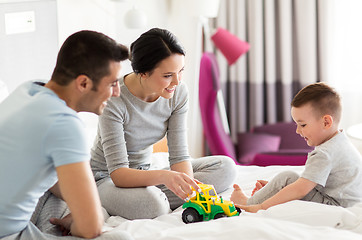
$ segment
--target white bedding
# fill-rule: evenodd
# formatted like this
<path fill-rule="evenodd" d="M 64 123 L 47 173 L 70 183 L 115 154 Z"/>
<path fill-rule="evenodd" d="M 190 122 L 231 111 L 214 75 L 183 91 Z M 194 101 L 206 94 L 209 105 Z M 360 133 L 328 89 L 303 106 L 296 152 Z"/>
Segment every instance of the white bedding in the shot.
<path fill-rule="evenodd" d="M 135 220 L 131 221 L 120 217 L 111 217 L 107 219 L 104 227 L 104 231 L 111 231 L 124 230 L 131 234 L 135 240 L 189 240 L 193 239 L 202 240 L 257 239 L 269 240 L 270 239 L 326 239 L 330 240 L 339 239 L 353 240 L 354 239 L 362 239 L 362 203 L 351 208 L 344 208 L 301 201 L 294 201 L 288 203 L 273 207 L 265 211 L 260 211 L 256 214 L 248 213 L 242 213 L 239 217 L 223 218 L 204 222 L 189 224 L 184 224 L 181 218 L 183 209 L 181 207 L 169 214 L 161 216 L 155 219 Z M 247 166 L 238 166 L 238 176 L 235 182 L 239 184 L 246 194 L 250 195 L 251 192 L 257 179 L 262 179 L 269 180 L 279 172 L 286 170 L 291 170 L 299 173 L 303 170 L 303 166 L 271 166 L 267 167 Z M 85 119 L 91 146 L 93 140 L 96 132 L 97 117 L 84 113 L 81 117 Z M 152 167 L 156 169 L 165 167 L 168 157 L 166 153 L 157 153 L 153 155 L 154 157 Z M 225 199 L 229 199 L 232 189 L 230 189 L 220 194 Z"/>
<path fill-rule="evenodd" d="M 225 218 L 204 222 L 189 224 L 184 224 L 181 218 L 182 211 L 181 207 L 169 214 L 161 216 L 155 219 L 134 220 L 132 221 L 119 217 L 109 217 L 104 227 L 104 231 L 111 231 L 124 230 L 131 234 L 135 240 L 189 240 L 193 239 L 204 240 L 255 239 L 322 239 L 335 240 L 344 239 L 349 240 L 362 239 L 362 203 L 350 208 L 344 208 L 300 201 L 295 201 L 276 206 L 264 211 L 260 211 L 256 214 L 244 213 L 237 217 Z M 300 173 L 304 167 L 282 166 L 259 167 L 255 166 L 238 166 L 238 176 L 235 182 L 239 184 L 246 194 L 250 195 L 256 180 L 261 179 L 269 180 L 276 174 L 281 171 L 288 170 L 292 170 Z M 82 118 L 86 119 L 86 126 L 88 130 L 89 139 L 89 144 L 91 147 L 96 131 L 97 117 L 80 114 Z M 154 161 L 153 168 L 163 168 L 167 162 L 167 154 L 160 153 L 154 155 Z M 224 199 L 229 199 L 232 189 L 230 189 L 221 194 Z"/>
<path fill-rule="evenodd" d="M 130 221 L 119 217 L 111 217 L 106 221 L 105 230 L 110 231 L 124 230 L 128 232 L 137 240 L 165 239 L 170 240 L 197 239 L 213 240 L 234 239 L 349 239 L 362 239 L 362 204 L 351 208 L 345 209 L 340 207 L 330 206 L 300 201 L 295 201 L 273 207 L 265 211 L 260 211 L 256 214 L 244 213 L 237 217 L 225 218 L 204 222 L 189 224 L 184 224 L 181 218 L 182 211 L 181 207 L 169 214 L 161 216 L 155 219 L 139 220 Z M 281 171 L 288 170 L 292 170 L 300 173 L 304 167 L 282 166 L 259 167 L 255 166 L 238 166 L 238 177 L 235 182 L 241 186 L 246 194 L 250 194 L 257 179 L 270 179 L 276 174 Z M 229 198 L 232 190 L 230 189 L 221 194 L 225 200 Z M 161 166 L 163 162 L 156 162 L 157 167 Z"/>

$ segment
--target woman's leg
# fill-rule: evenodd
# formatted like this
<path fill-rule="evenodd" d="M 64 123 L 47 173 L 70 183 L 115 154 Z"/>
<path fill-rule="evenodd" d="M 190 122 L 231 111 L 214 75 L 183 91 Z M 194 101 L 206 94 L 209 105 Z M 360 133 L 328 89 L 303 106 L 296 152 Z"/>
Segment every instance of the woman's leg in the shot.
<path fill-rule="evenodd" d="M 217 193 L 223 192 L 224 191 L 231 187 L 235 179 L 237 174 L 235 162 L 229 157 L 225 156 L 218 155 L 216 156 L 209 156 L 196 159 L 192 159 L 192 163 L 194 174 L 194 178 L 205 184 L 213 185 Z"/>
<path fill-rule="evenodd" d="M 107 211 L 110 215 L 123 217 L 127 219 L 150 219 L 170 212 L 170 206 L 167 198 L 165 194 L 158 188 L 154 186 L 134 188 L 120 188 L 116 187 L 110 178 L 102 179 L 102 182 L 98 184 L 98 189 L 102 205 Z"/>
<path fill-rule="evenodd" d="M 202 182 L 202 183 L 214 185 L 216 192 L 219 193 L 224 191 L 229 188 L 235 179 L 236 175 L 236 166 L 234 162 L 231 158 L 224 156 L 210 156 L 191 160 L 192 165 L 194 173 L 194 178 Z M 176 196 L 173 192 L 168 189 L 163 185 L 157 187 L 159 187 L 166 195 L 170 204 L 171 210 L 174 210 L 183 204 L 184 200 Z"/>

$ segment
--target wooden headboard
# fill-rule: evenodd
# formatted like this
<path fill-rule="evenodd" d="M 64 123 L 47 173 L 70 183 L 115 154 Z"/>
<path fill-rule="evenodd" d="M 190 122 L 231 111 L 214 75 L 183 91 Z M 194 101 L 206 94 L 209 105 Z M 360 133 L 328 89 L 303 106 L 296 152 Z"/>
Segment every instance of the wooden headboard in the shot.
<path fill-rule="evenodd" d="M 154 154 L 156 152 L 168 152 L 167 139 L 165 136 L 163 139 L 162 139 L 158 142 L 153 145 L 153 150 Z"/>

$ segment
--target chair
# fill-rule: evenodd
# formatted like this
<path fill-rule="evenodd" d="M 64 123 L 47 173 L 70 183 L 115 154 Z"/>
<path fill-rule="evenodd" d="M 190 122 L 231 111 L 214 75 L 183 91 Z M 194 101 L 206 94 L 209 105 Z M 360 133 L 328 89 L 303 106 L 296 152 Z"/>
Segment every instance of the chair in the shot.
<path fill-rule="evenodd" d="M 254 127 L 250 132 L 238 134 L 238 160 L 241 164 L 250 165 L 266 166 L 273 165 L 304 165 L 307 158 L 307 153 L 314 149 L 307 145 L 306 141 L 295 132 L 296 128 L 295 124 L 292 122 L 279 122 L 272 124 L 267 124 L 260 126 Z"/>
<path fill-rule="evenodd" d="M 225 130 L 223 126 L 222 118 L 217 101 L 217 95 L 220 90 L 219 71 L 218 65 L 214 54 L 205 52 L 202 56 L 200 65 L 199 86 L 199 101 L 203 128 L 206 141 L 212 155 L 225 155 L 231 157 L 238 165 L 257 165 L 261 166 L 276 165 L 303 165 L 307 159 L 307 154 L 312 148 L 308 146 L 304 140 L 295 131 L 295 126 L 293 122 L 285 123 L 278 123 L 255 127 L 252 131 L 239 134 L 237 148 L 233 143 L 230 136 Z"/>
<path fill-rule="evenodd" d="M 202 121 L 204 134 L 209 148 L 213 156 L 214 155 L 225 155 L 231 157 L 237 163 L 236 159 L 235 148 L 229 135 L 225 132 L 217 102 L 217 94 L 220 89 L 219 74 L 219 68 L 214 54 L 206 52 L 201 57 L 199 80 L 199 101 Z"/>

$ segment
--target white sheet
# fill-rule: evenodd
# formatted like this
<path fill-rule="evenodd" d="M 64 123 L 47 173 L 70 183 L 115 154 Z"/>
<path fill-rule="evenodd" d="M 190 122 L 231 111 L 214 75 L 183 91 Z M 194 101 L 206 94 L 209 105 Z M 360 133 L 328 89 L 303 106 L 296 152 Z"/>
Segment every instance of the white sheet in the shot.
<path fill-rule="evenodd" d="M 362 203 L 351 208 L 344 208 L 300 201 L 294 201 L 288 203 L 276 206 L 264 211 L 260 211 L 256 214 L 244 213 L 237 217 L 225 218 L 204 222 L 189 224 L 184 224 L 181 217 L 183 211 L 181 207 L 169 214 L 161 216 L 155 219 L 136 220 L 132 221 L 119 217 L 111 217 L 107 219 L 104 230 L 111 231 L 124 230 L 128 232 L 137 240 L 193 240 L 191 239 L 204 240 L 255 239 L 322 239 L 335 240 L 344 239 L 349 240 L 362 239 Z M 250 195 L 251 192 L 257 179 L 262 179 L 269 180 L 279 172 L 286 170 L 291 170 L 299 173 L 303 170 L 303 166 L 272 166 L 268 167 L 246 166 L 238 166 L 238 176 L 235 182 L 239 184 L 246 194 Z M 96 131 L 98 117 L 84 113 L 79 115 L 85 122 L 90 140 L 89 144 L 91 147 Z M 166 153 L 155 153 L 153 161 L 152 168 L 157 169 L 165 167 L 168 162 Z M 226 200 L 231 196 L 232 188 L 221 194 Z"/>
<path fill-rule="evenodd" d="M 137 220 L 130 221 L 119 217 L 110 217 L 106 222 L 105 229 L 112 231 L 117 229 L 127 231 L 137 240 L 165 239 L 170 240 L 203 239 L 207 240 L 246 239 L 358 239 L 362 239 L 362 204 L 347 209 L 339 207 L 331 206 L 300 201 L 295 201 L 273 207 L 265 211 L 260 211 L 256 214 L 244 213 L 237 217 L 225 218 L 204 222 L 189 224 L 184 224 L 181 218 L 182 210 L 181 206 L 172 213 L 161 216 L 155 219 Z M 250 194 L 257 179 L 270 179 L 276 174 L 281 171 L 288 170 L 292 170 L 300 173 L 304 167 L 282 166 L 259 167 L 255 166 L 238 166 L 239 173 L 235 182 L 241 186 L 246 194 Z M 225 199 L 229 198 L 232 190 L 230 189 L 221 194 Z M 158 167 L 162 165 L 162 162 L 155 162 Z"/>

